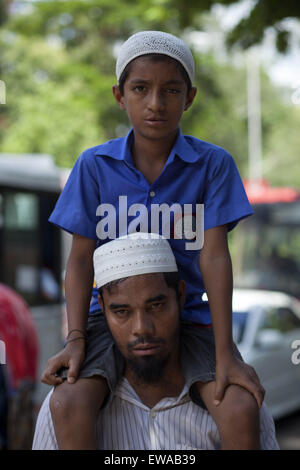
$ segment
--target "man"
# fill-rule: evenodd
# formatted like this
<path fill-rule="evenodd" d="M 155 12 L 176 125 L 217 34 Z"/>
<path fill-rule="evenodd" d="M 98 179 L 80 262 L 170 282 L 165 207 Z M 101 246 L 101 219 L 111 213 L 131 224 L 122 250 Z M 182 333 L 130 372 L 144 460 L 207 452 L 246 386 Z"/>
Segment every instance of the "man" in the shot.
<path fill-rule="evenodd" d="M 188 333 L 181 337 L 180 330 L 180 313 L 185 300 L 185 282 L 178 279 L 176 262 L 168 242 L 160 236 L 151 234 L 132 234 L 106 244 L 95 251 L 94 260 L 95 276 L 99 294 L 99 303 L 105 314 L 100 316 L 97 321 L 106 321 L 118 349 L 119 363 L 124 365 L 123 378 L 100 411 L 97 428 L 97 441 L 99 449 L 161 450 L 178 449 L 217 449 L 221 447 L 219 434 L 216 425 L 206 410 L 193 386 L 195 379 L 189 370 L 190 354 Z M 58 449 L 49 406 L 50 393 L 43 404 L 38 418 L 33 445 L 33 449 Z M 260 445 L 262 449 L 278 449 L 274 429 L 274 423 L 264 403 L 260 411 Z M 233 417 L 232 425 L 239 427 L 243 416 Z"/>

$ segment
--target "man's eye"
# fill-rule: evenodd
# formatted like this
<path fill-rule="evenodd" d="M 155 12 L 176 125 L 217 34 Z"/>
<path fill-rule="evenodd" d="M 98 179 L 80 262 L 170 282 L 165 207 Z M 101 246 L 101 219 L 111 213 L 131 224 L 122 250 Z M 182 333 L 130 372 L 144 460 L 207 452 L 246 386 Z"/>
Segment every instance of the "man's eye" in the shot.
<path fill-rule="evenodd" d="M 119 316 L 125 316 L 128 312 L 127 310 L 123 309 L 121 310 L 119 310 L 115 311 L 115 314 Z"/>
<path fill-rule="evenodd" d="M 162 302 L 158 302 L 151 305 L 152 310 L 153 309 L 156 310 L 156 309 L 160 309 L 163 305 L 163 303 Z"/>

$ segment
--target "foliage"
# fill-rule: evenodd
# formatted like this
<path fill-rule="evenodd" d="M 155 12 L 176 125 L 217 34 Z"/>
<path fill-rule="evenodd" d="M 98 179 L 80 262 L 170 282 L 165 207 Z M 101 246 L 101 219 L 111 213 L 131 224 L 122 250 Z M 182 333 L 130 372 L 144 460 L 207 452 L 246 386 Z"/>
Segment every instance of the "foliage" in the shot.
<path fill-rule="evenodd" d="M 7 106 L 0 106 L 0 152 L 40 152 L 54 155 L 59 165 L 71 167 L 83 149 L 96 145 L 108 139 L 124 135 L 129 127 L 127 117 L 115 104 L 111 89 L 115 81 L 115 48 L 133 32 L 143 29 L 160 29 L 188 38 L 186 33 L 196 25 L 201 28 L 201 11 L 208 10 L 214 2 L 207 0 L 188 4 L 182 0 L 71 0 L 67 1 L 45 1 L 32 4 L 31 9 L 12 14 L 0 29 L 0 46 L 1 50 L 0 75 L 7 85 Z M 196 62 L 196 83 L 198 92 L 194 105 L 184 116 L 182 123 L 183 132 L 222 146 L 232 153 L 243 176 L 247 177 L 247 122 L 246 77 L 244 68 L 218 62 L 209 54 L 200 54 L 194 51 Z M 290 111 L 291 107 L 283 103 L 278 92 L 270 83 L 267 76 L 263 73 L 263 131 L 264 153 L 271 161 L 273 153 L 283 152 L 284 130 L 290 133 L 293 145 L 283 155 L 289 155 L 289 167 L 285 173 L 279 172 L 275 164 L 267 174 L 269 179 L 284 184 L 290 178 L 295 182 L 297 175 L 290 164 L 297 159 L 299 140 L 294 124 L 299 122 L 299 108 Z M 235 2 L 227 0 L 219 3 L 230 4 Z"/>

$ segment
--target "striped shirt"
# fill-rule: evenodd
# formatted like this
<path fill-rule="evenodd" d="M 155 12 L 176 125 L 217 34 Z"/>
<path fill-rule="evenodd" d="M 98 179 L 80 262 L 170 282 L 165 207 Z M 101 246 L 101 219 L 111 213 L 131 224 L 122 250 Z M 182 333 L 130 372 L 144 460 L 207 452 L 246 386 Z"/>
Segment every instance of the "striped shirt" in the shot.
<path fill-rule="evenodd" d="M 187 384 L 178 397 L 164 398 L 151 409 L 142 403 L 140 399 L 127 380 L 123 378 L 106 406 L 99 414 L 97 425 L 97 436 L 98 448 L 104 450 L 215 450 L 220 449 L 220 439 L 218 430 L 215 423 L 209 413 L 194 403 L 189 397 Z M 37 420 L 33 443 L 33 450 L 59 450 L 56 439 L 49 406 L 49 402 L 52 391 L 49 392 L 41 408 Z M 260 436 L 261 448 L 265 450 L 278 450 L 279 448 L 275 435 L 275 427 L 271 414 L 264 403 L 260 411 Z"/>

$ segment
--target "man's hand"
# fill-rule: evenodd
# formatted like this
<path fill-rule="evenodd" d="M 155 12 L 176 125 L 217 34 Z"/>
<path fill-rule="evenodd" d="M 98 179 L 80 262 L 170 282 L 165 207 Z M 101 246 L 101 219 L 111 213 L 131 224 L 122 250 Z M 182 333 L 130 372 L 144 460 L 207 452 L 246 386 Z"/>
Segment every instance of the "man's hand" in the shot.
<path fill-rule="evenodd" d="M 85 341 L 81 339 L 77 339 L 79 340 L 67 344 L 65 348 L 57 354 L 49 359 L 47 363 L 44 371 L 41 378 L 41 382 L 46 384 L 55 386 L 61 384 L 64 380 L 56 375 L 59 370 L 64 367 L 69 369 L 67 379 L 70 384 L 74 383 L 77 379 L 80 367 L 84 359 L 85 355 Z"/>
<path fill-rule="evenodd" d="M 254 368 L 236 358 L 235 356 L 231 355 L 218 361 L 217 360 L 216 371 L 216 384 L 215 388 L 214 405 L 219 405 L 224 396 L 226 387 L 232 384 L 238 385 L 248 390 L 255 398 L 259 408 L 261 408 L 265 395 L 265 391 L 260 382 Z"/>

